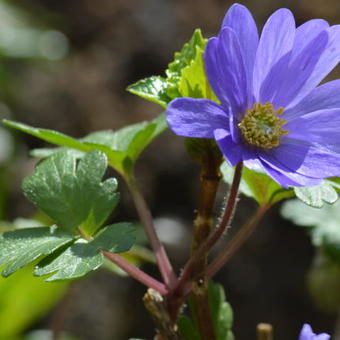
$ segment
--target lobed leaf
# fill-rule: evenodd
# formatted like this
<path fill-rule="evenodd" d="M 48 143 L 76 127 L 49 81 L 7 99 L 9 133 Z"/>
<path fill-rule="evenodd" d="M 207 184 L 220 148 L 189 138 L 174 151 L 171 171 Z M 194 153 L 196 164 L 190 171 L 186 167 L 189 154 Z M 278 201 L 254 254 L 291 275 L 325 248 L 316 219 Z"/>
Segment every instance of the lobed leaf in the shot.
<path fill-rule="evenodd" d="M 196 53 L 195 57 L 187 66 L 182 69 L 181 76 L 178 84 L 178 88 L 179 92 L 182 97 L 201 98 L 205 98 L 213 100 L 216 102 L 219 102 L 217 98 L 213 92 L 211 88 L 205 73 L 204 61 L 203 60 L 204 49 L 196 46 Z"/>
<path fill-rule="evenodd" d="M 95 150 L 100 150 L 107 156 L 109 164 L 116 170 L 122 174 L 129 172 L 138 158 L 141 152 L 158 136 L 167 129 L 167 126 L 164 114 L 151 121 L 139 123 L 128 126 L 116 131 L 109 130 L 94 132 L 82 139 L 78 140 L 68 136 L 52 130 L 35 128 L 24 124 L 8 120 L 4 120 L 4 124 L 8 126 L 29 134 L 48 142 L 60 146 L 70 148 L 83 152 L 87 152 Z M 49 156 L 55 152 L 60 151 L 60 149 L 42 149 L 41 152 L 35 150 L 34 154 L 38 154 L 38 156 Z M 74 152 L 75 156 L 80 157 L 81 154 Z"/>
<path fill-rule="evenodd" d="M 165 108 L 171 99 L 167 94 L 167 88 L 168 86 L 167 81 L 165 78 L 158 76 L 151 76 L 151 77 L 143 79 L 127 87 L 127 90 L 132 93 L 145 99 L 160 105 Z"/>
<path fill-rule="evenodd" d="M 309 206 L 296 199 L 285 202 L 281 210 L 282 215 L 299 226 L 308 227 L 311 235 L 313 244 L 318 247 L 323 247 L 330 255 L 334 255 L 340 262 L 340 201 L 337 201 L 334 205 L 324 204 L 322 208 L 316 208 Z"/>
<path fill-rule="evenodd" d="M 128 91 L 152 102 L 157 103 L 164 107 L 173 99 L 183 96 L 189 96 L 195 92 L 198 97 L 203 98 L 205 89 L 210 89 L 207 84 L 202 57 L 202 54 L 206 45 L 206 41 L 203 37 L 200 30 L 196 29 L 193 34 L 192 38 L 183 46 L 180 52 L 176 52 L 173 61 L 168 66 L 166 72 L 166 78 L 158 76 L 153 76 L 139 81 L 131 85 L 127 89 Z"/>
<path fill-rule="evenodd" d="M 7 277 L 19 269 L 29 264 L 42 256 L 50 254 L 59 248 L 73 241 L 74 235 L 64 230 L 60 229 L 55 226 L 50 227 L 37 227 L 21 229 L 16 230 L 3 233 L 0 238 L 0 265 L 6 265 L 2 272 L 2 276 Z"/>
<path fill-rule="evenodd" d="M 78 240 L 60 254 L 53 254 L 39 263 L 37 268 L 34 272 L 35 275 L 40 276 L 51 274 L 54 273 L 45 281 L 53 281 L 79 278 L 100 267 L 104 262 L 104 257 L 100 251 L 101 250 L 105 250 L 114 253 L 118 253 L 128 251 L 132 246 L 135 241 L 135 229 L 130 223 L 120 223 L 108 226 L 101 230 L 92 241 L 87 241 L 83 239 Z"/>
<path fill-rule="evenodd" d="M 340 185 L 334 181 L 327 180 L 323 180 L 321 184 L 316 186 L 308 187 L 294 187 L 294 191 L 297 197 L 306 204 L 312 207 L 319 208 L 323 207 L 325 203 L 334 204 L 338 199 L 338 195 L 337 191 L 340 187 Z"/>
<path fill-rule="evenodd" d="M 116 191 L 117 187 L 117 182 L 113 177 L 102 182 L 102 178 L 106 170 L 107 164 L 107 158 L 101 151 L 92 151 L 86 154 L 77 167 L 77 160 L 74 154 L 66 150 L 61 150 L 37 165 L 36 173 L 26 178 L 23 183 L 23 191 L 26 196 L 45 213 L 55 221 L 58 225 L 71 230 L 81 229 L 86 234 L 91 235 L 102 225 L 111 213 L 113 209 L 118 203 L 119 195 Z"/>

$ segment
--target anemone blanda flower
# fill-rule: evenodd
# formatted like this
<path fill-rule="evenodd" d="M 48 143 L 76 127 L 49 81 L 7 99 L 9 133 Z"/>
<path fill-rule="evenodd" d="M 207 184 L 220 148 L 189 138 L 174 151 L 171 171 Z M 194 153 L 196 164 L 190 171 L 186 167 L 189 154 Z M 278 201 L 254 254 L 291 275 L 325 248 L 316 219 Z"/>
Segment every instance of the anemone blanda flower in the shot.
<path fill-rule="evenodd" d="M 340 25 L 330 27 L 326 21 L 319 19 L 311 20 L 296 28 L 293 15 L 288 9 L 279 9 L 269 17 L 259 38 L 257 27 L 251 14 L 243 5 L 235 4 L 227 12 L 218 36 L 209 39 L 204 56 L 205 70 L 210 84 L 220 103 L 206 99 L 178 98 L 170 103 L 167 110 L 167 120 L 170 127 L 176 134 L 187 137 L 204 138 L 214 138 L 227 161 L 233 166 L 241 161 L 249 168 L 260 168 L 284 187 L 317 185 L 323 178 L 340 175 L 340 79 L 318 86 L 323 79 L 337 64 L 340 59 Z"/>
<path fill-rule="evenodd" d="M 304 324 L 299 337 L 299 340 L 329 340 L 331 336 L 325 333 L 322 333 L 318 335 L 315 334 L 312 329 L 310 325 L 306 324 Z"/>

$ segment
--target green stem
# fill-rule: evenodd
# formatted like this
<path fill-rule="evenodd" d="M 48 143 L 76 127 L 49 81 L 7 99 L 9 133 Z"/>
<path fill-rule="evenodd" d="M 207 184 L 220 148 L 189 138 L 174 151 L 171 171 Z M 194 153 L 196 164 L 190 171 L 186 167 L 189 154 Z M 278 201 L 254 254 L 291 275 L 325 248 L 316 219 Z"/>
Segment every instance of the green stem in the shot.
<path fill-rule="evenodd" d="M 158 265 L 161 274 L 166 286 L 170 288 L 175 286 L 177 282 L 177 278 L 173 268 L 166 253 L 165 249 L 161 243 L 158 237 L 154 227 L 153 220 L 151 213 L 140 191 L 137 183 L 133 175 L 129 176 L 131 177 L 125 178 L 129 188 L 135 204 L 138 213 L 141 221 L 143 224 L 148 238 L 155 255 Z"/>
<path fill-rule="evenodd" d="M 194 229 L 191 253 L 193 258 L 200 247 L 209 236 L 213 225 L 213 212 L 214 204 L 221 176 L 220 173 L 220 164 L 215 162 L 205 162 L 203 166 L 201 174 L 201 185 L 199 206 L 197 215 L 194 222 Z M 216 338 L 210 308 L 208 294 L 208 281 L 206 272 L 208 253 L 206 250 L 197 262 L 197 266 L 193 279 L 193 299 L 195 307 L 194 309 L 199 326 L 202 340 L 213 340 Z"/>

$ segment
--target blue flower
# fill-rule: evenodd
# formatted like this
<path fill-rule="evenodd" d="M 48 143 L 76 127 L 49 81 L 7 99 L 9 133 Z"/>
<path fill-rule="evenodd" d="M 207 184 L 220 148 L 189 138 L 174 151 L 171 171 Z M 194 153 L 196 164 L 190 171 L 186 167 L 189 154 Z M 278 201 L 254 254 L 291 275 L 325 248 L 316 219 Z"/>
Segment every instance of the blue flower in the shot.
<path fill-rule="evenodd" d="M 249 168 L 263 170 L 283 187 L 318 185 L 323 178 L 340 175 L 340 79 L 318 86 L 324 77 L 335 67 L 340 59 L 340 25 L 330 26 L 326 21 L 319 19 L 311 20 L 296 28 L 293 15 L 288 9 L 279 9 L 269 17 L 259 38 L 257 27 L 251 14 L 243 5 L 235 4 L 227 12 L 218 36 L 209 39 L 204 56 L 204 60 L 207 78 L 220 103 L 206 99 L 178 98 L 170 103 L 167 110 L 167 120 L 171 129 L 179 136 L 215 139 L 226 160 L 233 166 L 242 161 Z"/>
<path fill-rule="evenodd" d="M 322 333 L 318 335 L 315 334 L 312 329 L 310 325 L 306 324 L 304 324 L 299 337 L 299 340 L 329 340 L 331 336 L 325 333 Z"/>

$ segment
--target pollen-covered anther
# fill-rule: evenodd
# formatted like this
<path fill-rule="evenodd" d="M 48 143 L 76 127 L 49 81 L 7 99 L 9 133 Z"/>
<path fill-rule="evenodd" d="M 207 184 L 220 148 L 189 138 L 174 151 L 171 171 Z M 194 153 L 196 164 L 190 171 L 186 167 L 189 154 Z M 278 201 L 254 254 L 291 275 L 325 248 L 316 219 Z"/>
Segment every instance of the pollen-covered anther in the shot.
<path fill-rule="evenodd" d="M 279 145 L 281 136 L 285 135 L 289 132 L 281 127 L 288 122 L 278 117 L 284 112 L 284 108 L 280 108 L 276 110 L 270 102 L 264 104 L 258 103 L 254 104 L 253 109 L 247 110 L 242 121 L 238 125 L 245 141 L 251 145 L 267 149 L 270 149 Z"/>

